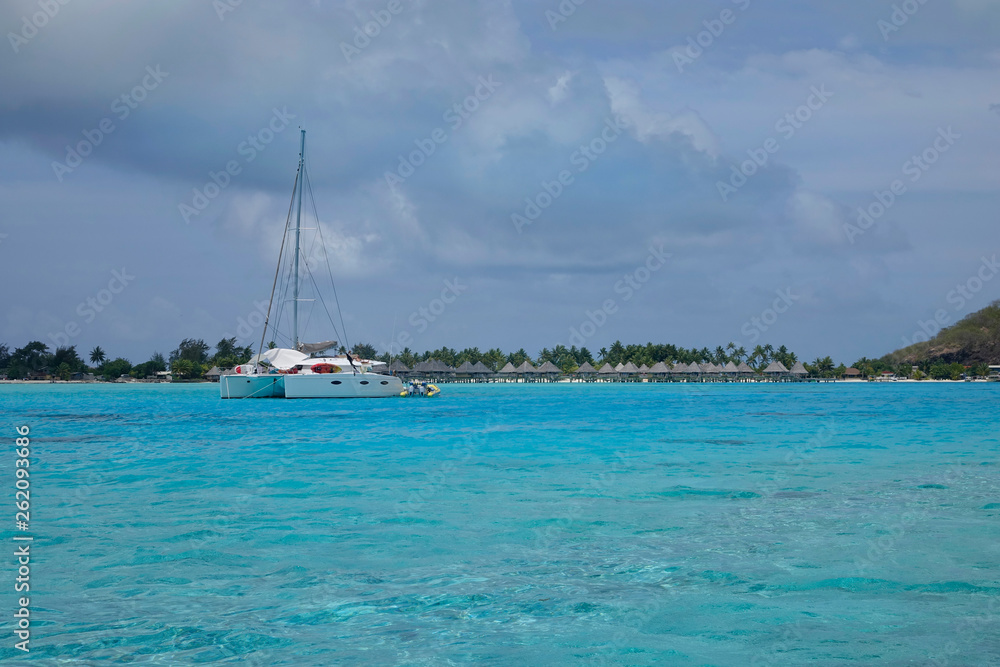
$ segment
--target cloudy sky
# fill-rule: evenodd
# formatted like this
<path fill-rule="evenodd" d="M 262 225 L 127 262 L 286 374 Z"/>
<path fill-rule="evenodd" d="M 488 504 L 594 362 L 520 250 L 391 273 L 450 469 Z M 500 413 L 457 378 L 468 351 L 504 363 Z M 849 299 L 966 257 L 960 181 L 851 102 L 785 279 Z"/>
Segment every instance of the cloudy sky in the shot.
<path fill-rule="evenodd" d="M 897 349 L 937 313 L 950 323 L 1000 297 L 1000 283 L 982 264 L 1000 250 L 996 213 L 1000 208 L 1000 4 L 987 0 L 885 2 L 588 0 L 431 2 L 396 0 L 273 3 L 256 0 L 5 0 L 0 9 L 5 42 L 0 49 L 0 269 L 3 280 L 0 343 L 65 342 L 142 362 L 153 351 L 169 352 L 185 336 L 214 341 L 236 332 L 268 295 L 296 169 L 300 126 L 308 131 L 307 163 L 351 342 L 365 339 L 383 349 L 405 332 L 418 350 L 442 345 L 538 349 L 582 340 L 594 351 L 616 340 L 695 346 L 785 344 L 806 358 L 829 354 L 845 362 Z M 858 223 L 859 206 L 876 215 Z M 952 291 L 973 281 L 965 297 Z"/>

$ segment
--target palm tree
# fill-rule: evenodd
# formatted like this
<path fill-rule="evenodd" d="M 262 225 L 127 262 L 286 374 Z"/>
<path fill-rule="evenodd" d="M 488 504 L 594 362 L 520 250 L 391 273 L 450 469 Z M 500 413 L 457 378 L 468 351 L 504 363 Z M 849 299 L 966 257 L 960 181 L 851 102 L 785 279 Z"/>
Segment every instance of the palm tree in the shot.
<path fill-rule="evenodd" d="M 91 362 L 97 365 L 102 365 L 107 358 L 106 354 L 100 346 L 96 346 L 90 353 L 89 357 Z"/>
<path fill-rule="evenodd" d="M 796 363 L 797 359 L 795 354 L 790 352 L 785 345 L 781 345 L 774 356 L 775 360 L 779 361 L 787 367 L 790 368 Z"/>
<path fill-rule="evenodd" d="M 743 346 L 739 346 L 736 350 L 734 354 L 736 362 L 741 362 L 745 359 L 747 355 L 747 351 Z"/>

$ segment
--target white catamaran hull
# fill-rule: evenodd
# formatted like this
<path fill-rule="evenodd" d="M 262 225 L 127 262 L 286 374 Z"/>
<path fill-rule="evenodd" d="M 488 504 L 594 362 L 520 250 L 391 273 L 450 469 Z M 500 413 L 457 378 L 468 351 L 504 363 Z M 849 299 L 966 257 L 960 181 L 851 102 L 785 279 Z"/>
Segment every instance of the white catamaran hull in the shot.
<path fill-rule="evenodd" d="M 399 397 L 403 389 L 402 382 L 398 377 L 388 376 L 373 373 L 353 374 L 339 373 L 337 374 L 304 374 L 284 376 L 284 388 L 285 398 L 378 398 Z"/>
<path fill-rule="evenodd" d="M 353 375 L 345 374 L 257 375 L 228 375 L 220 377 L 220 394 L 223 399 L 262 398 L 378 398 L 399 397 L 404 388 L 399 378 L 371 373 Z"/>
<path fill-rule="evenodd" d="M 220 379 L 220 390 L 221 398 L 281 398 L 285 397 L 284 386 L 285 375 L 222 375 Z"/>

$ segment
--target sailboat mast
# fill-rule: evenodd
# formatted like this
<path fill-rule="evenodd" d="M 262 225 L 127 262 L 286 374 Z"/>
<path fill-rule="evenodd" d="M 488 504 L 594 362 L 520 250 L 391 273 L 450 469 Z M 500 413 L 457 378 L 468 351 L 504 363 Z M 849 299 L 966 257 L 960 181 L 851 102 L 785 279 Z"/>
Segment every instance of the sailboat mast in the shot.
<path fill-rule="evenodd" d="M 299 349 L 298 314 L 299 292 L 300 286 L 299 265 L 302 195 L 304 184 L 305 137 L 305 130 L 301 130 L 301 138 L 298 186 L 294 252 L 294 270 L 293 315 L 293 343 L 295 351 Z"/>

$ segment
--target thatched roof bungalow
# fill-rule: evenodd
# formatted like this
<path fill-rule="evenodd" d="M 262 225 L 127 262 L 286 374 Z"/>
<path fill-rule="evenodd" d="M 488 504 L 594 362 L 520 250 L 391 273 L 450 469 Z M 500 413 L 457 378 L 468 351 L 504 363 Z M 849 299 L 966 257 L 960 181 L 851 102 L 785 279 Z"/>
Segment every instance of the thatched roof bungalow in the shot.
<path fill-rule="evenodd" d="M 537 369 L 537 373 L 553 378 L 562 374 L 561 369 L 553 364 L 551 361 L 547 361 Z"/>
<path fill-rule="evenodd" d="M 393 374 L 408 373 L 412 371 L 407 365 L 397 359 L 387 366 L 387 371 Z"/>
<path fill-rule="evenodd" d="M 533 375 L 538 374 L 539 370 L 527 360 L 515 370 L 517 374 L 524 375 Z"/>
<path fill-rule="evenodd" d="M 774 376 L 786 375 L 790 372 L 780 361 L 772 361 L 764 371 L 764 374 Z"/>

